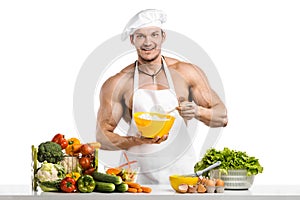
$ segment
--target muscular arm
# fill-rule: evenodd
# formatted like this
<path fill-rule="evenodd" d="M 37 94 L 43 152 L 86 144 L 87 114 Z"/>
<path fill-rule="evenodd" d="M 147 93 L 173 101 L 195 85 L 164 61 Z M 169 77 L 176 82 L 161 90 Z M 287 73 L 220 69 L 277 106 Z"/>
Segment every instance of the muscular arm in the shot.
<path fill-rule="evenodd" d="M 114 131 L 118 124 L 124 113 L 124 109 L 128 109 L 125 105 L 123 98 L 124 92 L 126 90 L 124 80 L 120 79 L 120 78 L 115 76 L 115 77 L 108 79 L 103 85 L 100 92 L 100 106 L 98 111 L 97 118 L 96 135 L 97 141 L 101 143 L 101 148 L 107 150 L 126 150 L 133 146 L 144 144 L 158 144 L 166 140 L 166 137 L 160 138 L 159 137 L 151 139 L 129 136 L 121 136 Z"/>
<path fill-rule="evenodd" d="M 214 90 L 210 86 L 206 76 L 202 70 L 195 66 L 189 64 L 185 64 L 185 69 L 186 67 L 185 74 L 185 78 L 188 83 L 190 92 L 190 98 L 195 102 L 194 106 L 191 102 L 186 101 L 185 99 L 181 99 L 180 105 L 178 109 L 181 113 L 182 116 L 186 119 L 191 119 L 191 116 L 202 122 L 208 126 L 213 127 L 223 127 L 227 125 L 227 113 L 226 108 L 224 104 Z"/>
<path fill-rule="evenodd" d="M 227 112 L 225 106 L 218 96 L 215 92 L 215 91 L 211 90 L 210 93 L 205 94 L 204 92 L 203 97 L 204 104 L 201 104 L 201 102 L 198 104 L 196 99 L 199 97 L 194 97 L 196 104 L 198 105 L 196 111 L 195 118 L 201 121 L 208 126 L 213 127 L 222 127 L 226 126 L 228 121 L 227 116 Z"/>
<path fill-rule="evenodd" d="M 114 130 L 119 122 L 123 114 L 122 97 L 121 91 L 118 89 L 117 84 L 116 78 L 109 78 L 103 85 L 100 92 L 100 106 L 98 111 L 97 120 L 97 136 L 96 134 L 97 139 L 101 144 L 102 148 L 108 150 L 113 150 L 128 149 L 130 146 L 130 137 L 123 137 L 118 134 L 114 133 Z"/>

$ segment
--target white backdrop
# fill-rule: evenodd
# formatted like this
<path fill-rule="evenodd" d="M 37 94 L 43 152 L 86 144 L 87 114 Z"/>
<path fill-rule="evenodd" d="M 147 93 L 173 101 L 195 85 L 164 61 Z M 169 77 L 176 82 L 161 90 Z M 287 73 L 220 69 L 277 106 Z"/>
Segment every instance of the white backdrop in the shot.
<path fill-rule="evenodd" d="M 225 91 L 229 122 L 216 146 L 221 149 L 226 146 L 235 149 L 245 151 L 250 155 L 258 157 L 265 171 L 256 178 L 255 184 L 298 184 L 300 176 L 293 165 L 299 165 L 298 130 L 300 106 L 300 98 L 297 94 L 300 80 L 298 75 L 300 46 L 299 7 L 297 1 L 286 0 L 276 1 L 272 0 L 232 1 L 180 1 L 170 4 L 163 1 L 81 1 L 72 0 L 64 1 L 12 1 L 0 1 L 0 87 L 1 97 L 0 112 L 1 154 L 1 175 L 0 184 L 30 184 L 31 169 L 30 144 L 38 144 L 43 141 L 51 139 L 55 133 L 60 132 L 69 137 L 78 135 L 73 118 L 73 93 L 75 81 L 82 64 L 91 52 L 103 42 L 120 33 L 130 17 L 138 11 L 148 8 L 156 8 L 164 10 L 168 15 L 166 28 L 181 33 L 198 43 L 212 59 L 222 79 Z"/>

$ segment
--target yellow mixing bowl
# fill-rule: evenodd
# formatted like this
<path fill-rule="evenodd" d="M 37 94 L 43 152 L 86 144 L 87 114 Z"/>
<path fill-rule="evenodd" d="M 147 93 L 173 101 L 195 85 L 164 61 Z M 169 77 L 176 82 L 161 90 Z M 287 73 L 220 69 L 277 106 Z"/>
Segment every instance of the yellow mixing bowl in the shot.
<path fill-rule="evenodd" d="M 177 175 L 172 175 L 168 177 L 170 178 L 169 179 L 171 187 L 177 192 L 181 192 L 178 189 L 179 185 L 182 184 L 192 185 L 196 185 L 198 181 L 198 177 L 188 177 Z"/>
<path fill-rule="evenodd" d="M 133 116 L 138 129 L 141 133 L 143 137 L 152 138 L 156 137 L 157 136 L 161 137 L 169 133 L 170 130 L 173 125 L 175 118 L 174 116 L 165 114 L 150 112 L 136 112 Z M 149 119 L 141 118 L 141 115 L 145 115 L 144 114 L 151 117 L 151 119 Z"/>

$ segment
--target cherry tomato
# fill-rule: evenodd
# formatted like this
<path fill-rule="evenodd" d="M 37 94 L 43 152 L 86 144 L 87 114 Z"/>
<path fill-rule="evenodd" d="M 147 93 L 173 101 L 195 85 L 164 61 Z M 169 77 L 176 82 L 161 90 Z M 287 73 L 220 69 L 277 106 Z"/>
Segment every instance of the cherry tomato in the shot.
<path fill-rule="evenodd" d="M 83 169 L 87 169 L 91 167 L 91 163 L 90 158 L 86 157 L 82 157 L 79 159 L 79 163 Z"/>

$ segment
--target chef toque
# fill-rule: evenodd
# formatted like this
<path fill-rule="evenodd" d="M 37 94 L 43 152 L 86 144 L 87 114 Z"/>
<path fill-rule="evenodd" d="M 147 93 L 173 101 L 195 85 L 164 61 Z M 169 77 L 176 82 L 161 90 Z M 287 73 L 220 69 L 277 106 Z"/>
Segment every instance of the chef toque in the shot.
<path fill-rule="evenodd" d="M 137 30 L 141 28 L 153 26 L 162 28 L 162 24 L 166 22 L 166 15 L 163 11 L 154 9 L 147 9 L 141 11 L 131 18 L 130 20 L 125 27 L 121 36 L 121 39 L 124 41 L 127 37 L 131 35 Z"/>

